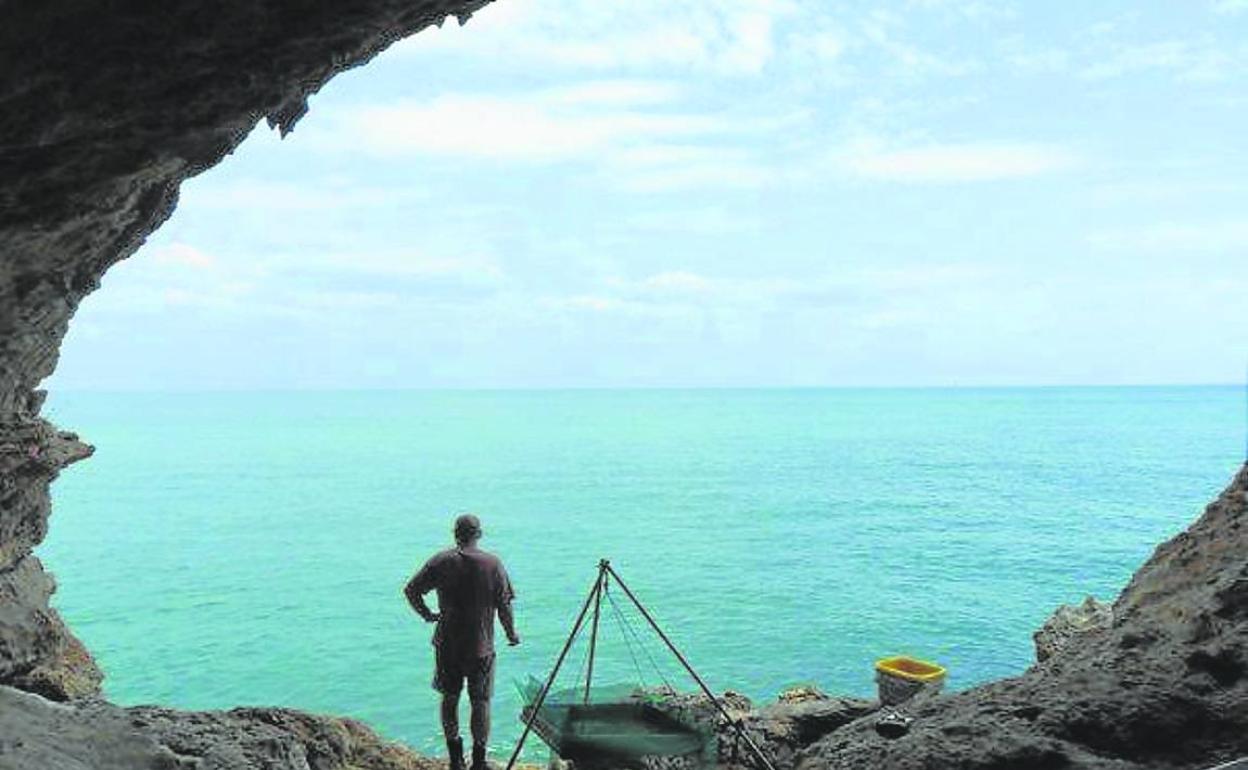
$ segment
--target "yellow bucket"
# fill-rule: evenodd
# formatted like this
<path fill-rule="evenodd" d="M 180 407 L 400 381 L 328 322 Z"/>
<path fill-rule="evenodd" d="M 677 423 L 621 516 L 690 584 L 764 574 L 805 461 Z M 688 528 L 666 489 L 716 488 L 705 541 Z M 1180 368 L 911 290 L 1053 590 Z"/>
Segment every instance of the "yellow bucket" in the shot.
<path fill-rule="evenodd" d="M 897 704 L 909 699 L 921 691 L 937 692 L 942 688 L 948 670 L 938 664 L 906 656 L 893 656 L 877 660 L 875 664 L 877 682 L 880 701 L 887 705 Z"/>

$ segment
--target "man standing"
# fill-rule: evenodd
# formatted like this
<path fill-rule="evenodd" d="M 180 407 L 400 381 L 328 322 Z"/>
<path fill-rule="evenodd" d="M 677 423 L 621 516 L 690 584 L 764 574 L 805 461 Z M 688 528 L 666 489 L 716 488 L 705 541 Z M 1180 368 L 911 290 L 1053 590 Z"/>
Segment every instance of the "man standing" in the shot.
<path fill-rule="evenodd" d="M 494 620 L 496 611 L 511 646 L 519 645 L 520 639 L 515 631 L 511 603 L 515 595 L 500 558 L 477 548 L 482 531 L 479 519 L 470 513 L 458 517 L 454 524 L 455 547 L 435 554 L 406 585 L 404 593 L 410 605 L 425 621 L 437 624 L 433 639 L 436 660 L 433 688 L 442 694 L 440 717 L 449 753 L 451 770 L 464 770 L 465 762 L 458 713 L 459 697 L 466 679 L 471 706 L 472 770 L 487 770 L 486 749 L 490 727 L 490 703 L 493 687 L 494 661 Z M 438 612 L 432 612 L 424 601 L 424 594 L 436 589 L 438 600 Z"/>

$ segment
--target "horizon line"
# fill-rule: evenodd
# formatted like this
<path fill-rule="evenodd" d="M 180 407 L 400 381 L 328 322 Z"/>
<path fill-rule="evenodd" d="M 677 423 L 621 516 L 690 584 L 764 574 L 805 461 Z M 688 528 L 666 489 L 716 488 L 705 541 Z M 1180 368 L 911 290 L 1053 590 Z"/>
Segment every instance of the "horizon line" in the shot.
<path fill-rule="evenodd" d="M 737 391 L 898 390 L 990 390 L 1172 388 L 1246 388 L 1245 382 L 1155 382 L 1087 383 L 1024 383 L 921 384 L 801 385 L 535 385 L 467 386 L 462 385 L 373 387 L 367 386 L 277 386 L 241 387 L 106 388 L 87 387 L 43 388 L 50 397 L 58 393 L 138 394 L 166 393 L 171 394 L 216 393 L 336 393 L 361 392 L 391 393 L 410 392 L 558 392 L 581 391 Z"/>

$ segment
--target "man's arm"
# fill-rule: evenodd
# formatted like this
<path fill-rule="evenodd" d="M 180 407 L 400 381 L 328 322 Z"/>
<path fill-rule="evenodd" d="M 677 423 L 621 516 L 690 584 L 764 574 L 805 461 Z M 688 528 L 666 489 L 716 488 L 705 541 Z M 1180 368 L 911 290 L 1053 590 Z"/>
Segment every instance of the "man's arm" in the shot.
<path fill-rule="evenodd" d="M 498 615 L 507 637 L 510 646 L 515 646 L 520 644 L 520 639 L 514 628 L 514 618 L 510 601 L 509 601 L 498 606 Z"/>
<path fill-rule="evenodd" d="M 520 644 L 520 638 L 515 630 L 514 617 L 511 604 L 514 597 L 514 592 L 507 574 L 500 562 L 498 569 L 499 573 L 498 586 L 495 601 L 499 619 L 507 636 L 509 645 L 514 646 Z"/>
<path fill-rule="evenodd" d="M 440 618 L 440 614 L 431 611 L 424 599 L 424 595 L 434 588 L 432 560 L 409 580 L 404 589 L 404 594 L 410 606 L 418 614 L 427 622 L 437 622 Z"/>

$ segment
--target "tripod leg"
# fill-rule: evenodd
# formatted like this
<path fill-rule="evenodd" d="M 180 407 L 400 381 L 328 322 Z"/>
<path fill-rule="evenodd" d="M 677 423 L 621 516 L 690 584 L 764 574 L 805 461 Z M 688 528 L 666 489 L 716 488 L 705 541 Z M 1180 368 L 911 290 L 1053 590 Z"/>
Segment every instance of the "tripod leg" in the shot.
<path fill-rule="evenodd" d="M 584 703 L 588 704 L 593 676 L 600 614 L 600 610 L 602 595 L 607 589 L 608 580 L 605 569 L 607 561 L 603 560 L 600 564 L 600 588 L 595 598 L 593 611 L 586 681 L 584 693 Z"/>
<path fill-rule="evenodd" d="M 536 700 L 532 706 L 522 734 L 506 766 L 506 770 L 512 770 L 541 708 L 558 673 L 584 621 L 591 603 L 600 593 L 606 571 L 604 567 L 600 567 L 599 573 L 555 664 Z"/>

